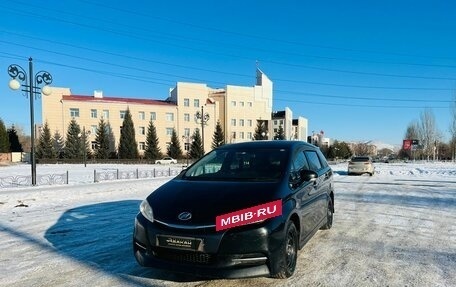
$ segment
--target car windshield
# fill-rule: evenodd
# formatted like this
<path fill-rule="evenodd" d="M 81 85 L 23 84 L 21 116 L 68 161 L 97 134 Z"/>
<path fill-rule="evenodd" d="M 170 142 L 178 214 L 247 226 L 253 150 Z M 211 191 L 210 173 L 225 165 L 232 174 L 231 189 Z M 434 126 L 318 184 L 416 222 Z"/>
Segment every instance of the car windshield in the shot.
<path fill-rule="evenodd" d="M 287 162 L 287 150 L 282 148 L 278 149 L 257 149 L 233 150 L 235 149 L 220 149 L 212 151 L 185 172 L 183 178 L 193 180 L 213 180 L 217 181 L 221 180 L 232 181 L 276 181 L 281 178 L 285 171 Z"/>

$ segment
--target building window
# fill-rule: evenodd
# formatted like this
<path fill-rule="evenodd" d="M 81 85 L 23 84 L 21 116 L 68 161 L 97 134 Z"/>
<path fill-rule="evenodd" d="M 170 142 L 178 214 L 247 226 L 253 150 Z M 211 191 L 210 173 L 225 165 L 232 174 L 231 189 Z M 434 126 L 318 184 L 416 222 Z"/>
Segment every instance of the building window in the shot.
<path fill-rule="evenodd" d="M 105 119 L 109 119 L 109 110 L 103 110 L 103 118 Z"/>
<path fill-rule="evenodd" d="M 236 139 L 236 132 L 231 132 L 231 139 L 234 139 L 232 140 Z"/>
<path fill-rule="evenodd" d="M 248 119 L 250 120 L 247 120 L 247 124 L 250 128 L 252 125 L 252 120 Z"/>
<path fill-rule="evenodd" d="M 145 120 L 145 112 L 144 111 L 140 111 L 138 114 L 140 120 Z"/>
<path fill-rule="evenodd" d="M 240 132 L 239 135 L 240 139 L 244 139 L 244 132 Z"/>
<path fill-rule="evenodd" d="M 252 139 L 252 132 L 247 132 L 247 139 L 250 139 L 248 140 Z"/>
<path fill-rule="evenodd" d="M 138 146 L 139 144 L 139 150 L 144 151 L 145 149 L 145 142 L 139 142 Z"/>
<path fill-rule="evenodd" d="M 95 109 L 91 109 L 91 118 L 97 118 L 97 110 Z"/>
<path fill-rule="evenodd" d="M 97 149 L 97 142 L 96 141 L 92 141 L 91 144 L 91 149 L 93 150 Z"/>
<path fill-rule="evenodd" d="M 91 134 L 96 135 L 97 133 L 97 125 L 91 125 Z"/>
<path fill-rule="evenodd" d="M 166 128 L 166 135 L 168 136 L 172 136 L 173 132 L 173 128 Z"/>
<path fill-rule="evenodd" d="M 194 99 L 194 107 L 198 107 L 199 109 L 200 106 L 199 99 Z"/>
<path fill-rule="evenodd" d="M 242 101 L 239 102 L 240 106 L 240 107 L 244 107 L 244 102 Z"/>
<path fill-rule="evenodd" d="M 236 101 L 231 101 L 231 105 L 232 107 L 236 107 Z"/>
<path fill-rule="evenodd" d="M 190 114 L 186 113 L 184 115 L 184 121 L 185 121 L 189 122 L 190 120 Z"/>
<path fill-rule="evenodd" d="M 184 131 L 184 136 L 185 136 L 189 137 L 190 135 L 190 128 L 185 128 Z"/>
<path fill-rule="evenodd" d="M 154 112 L 150 112 L 150 120 L 156 120 L 156 113 Z"/>
<path fill-rule="evenodd" d="M 231 126 L 236 126 L 236 119 L 231 119 Z"/>
<path fill-rule="evenodd" d="M 248 103 L 248 107 L 252 107 L 253 106 L 252 102 L 248 102 L 247 105 Z"/>
<path fill-rule="evenodd" d="M 120 119 L 124 119 L 126 114 L 126 113 L 125 109 L 124 111 L 120 111 Z"/>
<path fill-rule="evenodd" d="M 240 119 L 239 122 L 239 126 L 243 127 L 244 125 L 244 119 Z"/>
<path fill-rule="evenodd" d="M 274 125 L 277 125 L 278 123 L 278 121 L 276 120 L 274 120 Z"/>
<path fill-rule="evenodd" d="M 281 120 L 279 122 L 280 125 L 283 125 L 283 122 L 285 121 Z"/>
<path fill-rule="evenodd" d="M 189 107 L 190 103 L 189 104 L 190 100 L 188 98 L 184 98 L 184 105 L 185 107 Z"/>
<path fill-rule="evenodd" d="M 145 135 L 145 129 L 146 131 L 145 127 L 141 126 L 140 128 L 139 126 L 139 134 L 141 135 Z"/>
<path fill-rule="evenodd" d="M 79 108 L 70 108 L 70 117 L 74 118 L 79 117 Z"/>
<path fill-rule="evenodd" d="M 166 120 L 169 121 L 174 121 L 174 114 L 172 113 L 166 113 L 165 117 L 166 115 Z"/>

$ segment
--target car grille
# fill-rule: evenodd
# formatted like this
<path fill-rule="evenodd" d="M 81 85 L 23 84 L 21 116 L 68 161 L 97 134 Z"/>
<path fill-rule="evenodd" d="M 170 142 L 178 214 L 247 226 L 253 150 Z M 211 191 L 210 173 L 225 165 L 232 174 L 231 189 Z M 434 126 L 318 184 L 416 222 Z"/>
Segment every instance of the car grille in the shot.
<path fill-rule="evenodd" d="M 201 252 L 184 251 L 165 248 L 154 248 L 153 253 L 157 258 L 164 260 L 176 262 L 181 263 L 188 263 L 206 265 L 213 263 L 214 259 L 214 256 L 210 254 Z"/>

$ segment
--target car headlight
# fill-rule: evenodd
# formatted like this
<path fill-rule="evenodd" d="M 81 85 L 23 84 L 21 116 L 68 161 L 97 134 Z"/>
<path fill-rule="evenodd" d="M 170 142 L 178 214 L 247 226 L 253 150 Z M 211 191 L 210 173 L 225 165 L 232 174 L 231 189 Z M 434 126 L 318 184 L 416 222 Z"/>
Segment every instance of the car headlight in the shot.
<path fill-rule="evenodd" d="M 153 212 L 152 209 L 149 204 L 147 200 L 143 200 L 140 205 L 140 211 L 143 216 L 151 222 L 154 222 Z"/>

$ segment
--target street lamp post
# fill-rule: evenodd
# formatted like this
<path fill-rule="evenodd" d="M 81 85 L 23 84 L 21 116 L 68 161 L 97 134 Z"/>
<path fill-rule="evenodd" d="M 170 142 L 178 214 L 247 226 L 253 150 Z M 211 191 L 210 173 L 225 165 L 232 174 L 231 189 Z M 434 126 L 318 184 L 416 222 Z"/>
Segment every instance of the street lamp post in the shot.
<path fill-rule="evenodd" d="M 201 111 L 197 111 L 195 115 L 196 120 L 197 122 L 199 121 L 201 122 L 202 138 L 202 144 L 203 154 L 204 152 L 204 144 L 205 140 L 204 135 L 204 125 L 206 125 L 209 120 L 210 117 L 208 113 L 204 113 L 204 106 L 201 106 Z"/>
<path fill-rule="evenodd" d="M 52 77 L 50 73 L 46 71 L 40 71 L 33 75 L 33 64 L 31 56 L 29 59 L 29 63 L 28 80 L 26 71 L 21 66 L 14 64 L 9 65 L 8 70 L 8 75 L 12 78 L 9 83 L 9 87 L 14 90 L 19 90 L 22 86 L 22 91 L 24 92 L 24 96 L 29 98 L 30 102 L 30 111 L 31 133 L 31 169 L 32 185 L 36 186 L 36 171 L 35 148 L 34 116 L 34 100 L 40 98 L 41 94 L 46 95 L 50 95 L 52 91 L 48 85 L 52 83 Z"/>
<path fill-rule="evenodd" d="M 87 155 L 86 148 L 87 136 L 88 136 L 92 133 L 89 131 L 85 132 L 85 125 L 83 128 L 82 135 L 80 132 L 78 136 L 82 139 L 83 155 L 83 159 L 84 167 L 86 167 L 87 163 Z"/>
<path fill-rule="evenodd" d="M 183 134 L 182 139 L 186 141 L 185 142 L 184 146 L 186 150 L 186 165 L 188 168 L 189 160 L 190 144 L 190 136 L 188 135 L 184 135 Z"/>

